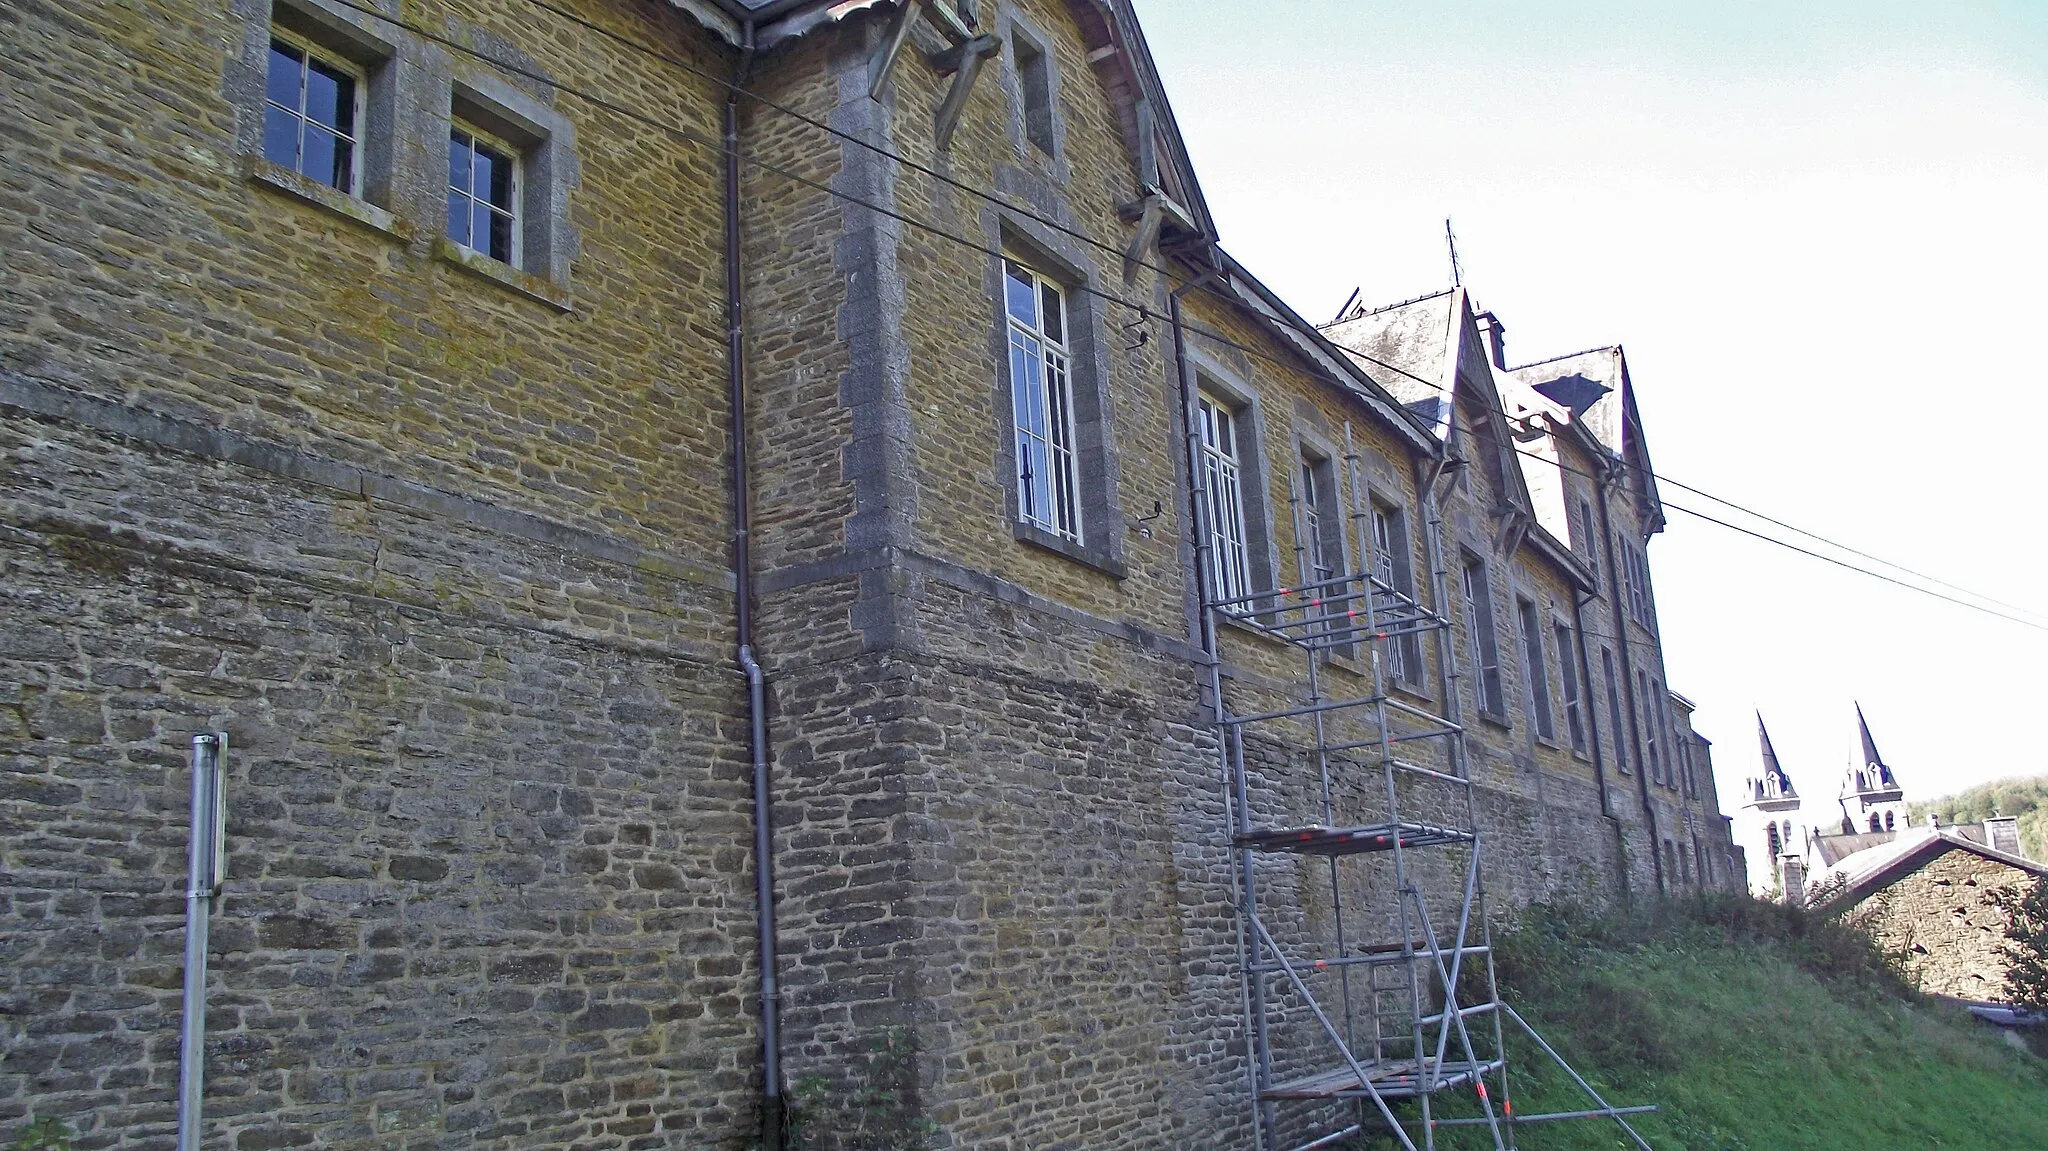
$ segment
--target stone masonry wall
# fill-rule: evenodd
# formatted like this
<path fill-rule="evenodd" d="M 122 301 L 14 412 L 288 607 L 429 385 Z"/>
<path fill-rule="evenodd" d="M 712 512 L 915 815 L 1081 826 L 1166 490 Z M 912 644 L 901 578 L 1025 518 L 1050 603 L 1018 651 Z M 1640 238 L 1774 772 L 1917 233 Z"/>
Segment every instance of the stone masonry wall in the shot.
<path fill-rule="evenodd" d="M 168 1147 L 176 1097 L 189 736 L 227 730 L 229 878 L 211 934 L 207 1142 L 246 1149 L 317 1144 L 465 1147 L 723 1145 L 749 1114 L 756 1038 L 743 1004 L 751 962 L 746 768 L 732 741 L 737 693 L 699 638 L 717 627 L 720 597 L 660 567 L 519 536 L 392 499 L 369 498 L 9 409 L 0 448 L 11 481 L 0 505 L 0 741 L 4 741 L 5 1027 L 0 1110 L 64 1118 L 86 1146 Z"/>
<path fill-rule="evenodd" d="M 362 202 L 293 186 L 251 154 L 268 8 L 261 0 L 25 0 L 0 9 L 0 88 L 10 109 L 0 163 L 0 948 L 0 1128 L 33 1113 L 65 1119 L 83 1147 L 169 1147 L 176 1089 L 188 744 L 196 731 L 227 730 L 230 872 L 213 931 L 206 1140 L 209 1146 L 737 1147 L 752 1122 L 758 1072 L 742 694 L 731 669 L 717 152 L 568 94 L 566 84 L 705 136 L 718 122 L 715 84 L 519 2 L 370 4 L 412 29 L 312 0 L 298 8 L 385 44 L 365 131 L 398 165 Z M 457 85 L 553 126 L 555 200 L 535 222 L 553 265 L 495 269 L 442 243 L 447 110 Z M 723 73 L 729 56 L 666 5 L 577 0 L 569 7 L 611 32 Z"/>
<path fill-rule="evenodd" d="M 2005 992 L 2005 979 L 2009 964 L 2005 954 L 2007 917 L 1992 903 L 1994 892 L 2014 889 L 2035 879 L 2024 871 L 1963 849 L 1951 849 L 1858 904 L 1850 914 L 1866 918 L 1887 951 L 1902 956 L 1908 975 L 1924 992 L 1970 1000 L 1998 1000 Z"/>

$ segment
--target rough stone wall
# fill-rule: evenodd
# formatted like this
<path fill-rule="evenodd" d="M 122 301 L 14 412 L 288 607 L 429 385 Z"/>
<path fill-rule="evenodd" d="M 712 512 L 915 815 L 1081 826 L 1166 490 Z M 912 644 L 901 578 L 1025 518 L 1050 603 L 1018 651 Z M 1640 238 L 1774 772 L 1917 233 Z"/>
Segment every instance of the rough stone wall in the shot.
<path fill-rule="evenodd" d="M 184 751 L 192 731 L 227 726 L 237 852 L 217 938 L 214 1123 L 245 1151 L 297 1144 L 739 1146 L 758 1077 L 743 724 L 730 647 L 716 152 L 529 81 L 509 82 L 576 127 L 567 312 L 546 285 L 476 275 L 433 245 L 434 225 L 376 226 L 244 179 L 231 76 L 239 15 L 183 0 L 62 6 L 30 0 L 0 15 L 20 44 L 0 72 L 34 125 L 0 163 L 0 263 L 22 288 L 1 295 L 0 400 L 9 410 L 4 549 L 11 612 L 36 623 L 3 634 L 7 932 L 20 1059 L 0 1065 L 0 1114 L 87 1114 L 86 1146 L 165 1142 L 173 1086 Z M 1239 1146 L 1249 1119 L 1221 767 L 1189 635 L 1193 552 L 1162 283 L 1032 216 L 1122 244 L 1137 174 L 1068 5 L 1034 0 L 991 8 L 1048 48 L 1061 76 L 1053 157 L 1022 137 L 1010 51 L 983 75 L 947 154 L 932 149 L 929 120 L 949 81 L 909 54 L 882 102 L 868 99 L 868 61 L 885 13 L 862 13 L 761 60 L 755 90 L 1023 207 L 1001 208 L 756 103 L 744 108 L 748 154 L 883 212 L 751 164 L 742 176 L 761 655 L 770 672 L 787 1062 L 803 1103 L 830 1110 L 891 1094 L 888 1121 L 933 1120 L 947 1146 Z M 1081 555 L 1018 537 L 1008 499 L 998 258 L 889 217 L 889 210 L 1052 261 L 1080 284 L 1151 306 L 1150 319 L 1103 299 L 1084 307 L 1108 490 Z M 1525 715 L 1482 738 L 1477 804 L 1496 907 L 1602 887 L 1618 867 L 1586 765 L 1529 737 Z M 1227 338 L 1197 349 L 1259 395 L 1273 576 L 1299 577 L 1287 477 L 1300 445 L 1352 425 L 1375 488 L 1408 508 L 1416 580 L 1430 596 L 1413 456 L 1240 311 L 1198 292 L 1189 315 Z M 707 135 L 717 122 L 717 85 L 505 2 L 390 7 L 432 31 Z M 1278 857 L 1257 864 L 1273 927 L 1291 945 L 1334 929 L 1326 865 Z M 1222 653 L 1233 706 L 1301 699 L 1299 658 L 1231 628 Z M 584 2 L 577 11 L 722 73 L 731 63 L 663 5 Z M 1260 801 L 1310 818 L 1313 766 L 1289 745 L 1246 740 Z M 1520 701 L 1513 589 L 1567 595 L 1559 574 L 1495 566 L 1503 675 Z M 1390 906 L 1385 868 L 1364 860 L 1339 876 L 1347 906 Z M 1463 873 L 1450 855 L 1418 863 L 1444 931 Z M 1490 546 L 1485 487 L 1445 537 Z M 1417 785 L 1403 809 L 1463 821 L 1462 803 Z M 1372 773 L 1346 775 L 1338 800 L 1353 811 L 1383 802 Z M 1363 659 L 1336 659 L 1326 687 L 1363 693 Z M 1282 993 L 1279 1028 L 1313 1047 L 1312 1022 Z M 1429 643 L 1410 702 L 1442 705 Z M 460 67 L 411 44 L 425 74 L 452 83 Z"/>
<path fill-rule="evenodd" d="M 509 74 L 492 81 L 464 53 L 391 31 L 422 81 L 403 114 L 420 114 L 455 81 L 498 86 L 574 128 L 565 225 L 578 240 L 560 287 L 477 273 L 434 245 L 441 210 L 431 172 L 385 196 L 389 218 L 245 177 L 247 3 L 25 1 L 0 12 L 10 124 L 0 170 L 0 669 L 1 1125 L 31 1113 L 65 1119 L 85 1147 L 169 1147 L 176 1091 L 188 741 L 199 730 L 228 731 L 229 875 L 213 934 L 206 1141 L 219 1146 L 734 1146 L 750 1121 L 756 1080 L 746 780 L 736 677 L 728 670 L 716 155 Z M 404 4 L 405 20 L 529 70 L 703 127 L 716 122 L 707 83 L 516 4 Z M 692 24 L 656 5 L 591 3 L 577 10 L 623 35 L 726 68 Z"/>
<path fill-rule="evenodd" d="M 1865 917 L 1886 950 L 1902 957 L 1908 974 L 1925 992 L 1972 1000 L 1997 1000 L 2003 995 L 2009 963 L 2005 955 L 2007 916 L 1993 904 L 1993 892 L 2024 886 L 2035 878 L 2022 870 L 1964 849 L 1952 848 L 1854 906 L 1851 916 Z"/>

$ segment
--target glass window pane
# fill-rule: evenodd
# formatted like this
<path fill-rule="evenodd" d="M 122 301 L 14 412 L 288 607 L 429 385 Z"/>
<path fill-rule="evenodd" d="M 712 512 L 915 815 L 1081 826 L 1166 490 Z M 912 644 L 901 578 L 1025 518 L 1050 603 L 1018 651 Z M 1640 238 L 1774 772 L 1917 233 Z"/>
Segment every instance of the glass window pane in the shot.
<path fill-rule="evenodd" d="M 1034 290 L 1029 274 L 1013 261 L 1006 261 L 1006 304 L 1009 316 L 1028 327 L 1036 329 L 1038 325 Z"/>
<path fill-rule="evenodd" d="M 273 39 L 269 56 L 266 93 L 268 100 L 297 111 L 300 107 L 301 65 L 304 57 L 296 48 Z"/>
<path fill-rule="evenodd" d="M 1041 283 L 1041 293 L 1043 316 L 1043 331 L 1053 342 L 1064 344 L 1063 323 L 1063 306 L 1060 292 L 1049 283 Z"/>
<path fill-rule="evenodd" d="M 470 177 L 472 158 L 470 144 L 464 134 L 458 131 L 451 133 L 449 157 L 449 183 L 452 188 L 467 192 L 471 189 Z"/>
<path fill-rule="evenodd" d="M 471 242 L 469 206 L 471 202 L 461 193 L 451 190 L 448 198 L 447 225 L 450 240 L 460 245 L 469 246 Z"/>
<path fill-rule="evenodd" d="M 306 126 L 303 144 L 302 163 L 299 169 L 309 178 L 340 187 L 334 178 L 339 151 L 337 138 L 327 131 L 310 123 Z"/>
<path fill-rule="evenodd" d="M 265 105 L 264 156 L 270 162 L 296 170 L 298 166 L 298 130 L 302 121 L 294 114 L 273 105 Z"/>
<path fill-rule="evenodd" d="M 509 263 L 513 261 L 513 221 L 511 217 L 498 213 L 490 213 L 488 221 L 490 242 L 489 255 L 496 259 Z"/>
<path fill-rule="evenodd" d="M 333 168 L 328 182 L 338 189 L 353 193 L 355 189 L 353 143 L 345 139 L 337 139 L 334 151 Z"/>
<path fill-rule="evenodd" d="M 345 135 L 353 135 L 354 99 L 354 82 L 351 77 L 317 60 L 308 62 L 306 82 L 306 113 L 309 120 L 331 127 Z"/>
<path fill-rule="evenodd" d="M 477 188 L 479 192 L 487 191 L 487 197 L 492 204 L 507 211 L 514 210 L 512 187 L 513 183 L 514 163 L 511 157 L 495 150 L 478 147 L 479 160 L 489 159 L 488 180 L 485 179 L 486 169 L 479 167 Z"/>
<path fill-rule="evenodd" d="M 475 201 L 471 201 L 472 220 L 471 225 L 472 244 L 476 250 L 486 255 L 496 256 L 491 250 L 492 228 L 491 212 L 488 206 Z"/>

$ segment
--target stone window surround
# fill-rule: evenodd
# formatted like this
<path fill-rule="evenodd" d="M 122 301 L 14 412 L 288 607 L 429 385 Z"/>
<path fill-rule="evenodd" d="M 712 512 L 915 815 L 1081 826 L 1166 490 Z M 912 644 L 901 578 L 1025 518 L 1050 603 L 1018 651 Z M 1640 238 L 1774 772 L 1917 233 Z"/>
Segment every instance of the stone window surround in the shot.
<path fill-rule="evenodd" d="M 1005 303 L 1003 258 L 992 254 L 987 262 L 986 295 L 990 310 L 991 353 L 995 364 L 991 396 L 998 433 L 997 462 L 1013 537 L 1020 542 L 1055 553 L 1120 580 L 1129 573 L 1124 557 L 1126 529 L 1117 492 L 1119 476 L 1110 400 L 1111 366 L 1103 300 L 1091 290 L 1101 290 L 1101 273 L 1071 239 L 1025 217 L 997 210 L 986 219 L 992 249 L 1007 253 L 1066 289 L 1069 369 L 1082 540 L 1069 540 L 1022 519 L 1017 488 L 1016 429 L 1009 363 L 1009 320 Z"/>
<path fill-rule="evenodd" d="M 1247 376 L 1201 346 L 1191 343 L 1186 349 L 1187 367 L 1193 378 L 1188 381 L 1190 394 L 1206 394 L 1230 405 L 1237 416 L 1241 501 L 1245 524 L 1248 583 L 1252 592 L 1268 592 L 1280 585 L 1270 465 L 1265 448 L 1267 441 L 1267 422 L 1264 404 L 1257 389 L 1248 382 Z M 1255 629 L 1244 630 L 1276 643 L 1283 642 Z M 1200 476 L 1190 476 L 1189 483 L 1200 484 Z M 1228 612 L 1222 614 L 1227 623 L 1231 618 Z"/>
<path fill-rule="evenodd" d="M 1002 84 L 1009 98 L 1005 132 L 1018 158 L 1036 161 L 1057 184 L 1068 184 L 1071 174 L 1066 145 L 1066 121 L 1061 109 L 1061 73 L 1052 35 L 1008 4 L 998 14 L 997 30 L 1005 45 L 1001 55 Z M 1026 120 L 1026 91 L 1016 49 L 1020 43 L 1039 53 L 1045 71 L 1051 144 L 1049 153 L 1033 142 Z"/>
<path fill-rule="evenodd" d="M 436 258 L 562 310 L 569 310 L 568 277 L 579 240 L 568 218 L 567 199 L 578 178 L 573 125 L 568 119 L 481 61 L 459 56 L 387 22 L 326 0 L 230 0 L 230 13 L 243 27 L 240 48 L 228 63 L 222 91 L 235 110 L 235 145 L 243 172 L 252 183 L 274 188 L 403 241 L 425 241 Z M 272 26 L 281 27 L 360 68 L 367 75 L 366 116 L 359 130 L 360 195 L 350 195 L 267 161 L 263 154 L 263 104 Z M 462 250 L 444 238 L 449 125 L 458 116 L 522 146 L 525 181 L 522 200 L 521 268 Z M 396 14 L 396 0 L 369 0 Z"/>

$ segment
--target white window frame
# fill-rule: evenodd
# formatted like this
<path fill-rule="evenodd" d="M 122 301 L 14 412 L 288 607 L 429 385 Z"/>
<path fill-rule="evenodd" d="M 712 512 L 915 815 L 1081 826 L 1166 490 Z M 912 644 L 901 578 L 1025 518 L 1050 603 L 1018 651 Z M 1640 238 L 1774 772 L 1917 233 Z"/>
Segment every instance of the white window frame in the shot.
<path fill-rule="evenodd" d="M 1507 722 L 1507 708 L 1491 594 L 1490 574 L 1484 561 L 1467 553 L 1461 564 L 1461 588 L 1466 625 L 1473 664 L 1476 705 L 1481 715 L 1503 722 Z"/>
<path fill-rule="evenodd" d="M 1405 577 L 1409 541 L 1405 514 L 1401 509 L 1375 500 L 1371 504 L 1368 523 L 1371 536 L 1371 567 L 1373 577 L 1387 587 L 1413 599 L 1412 580 Z M 1411 687 L 1419 680 L 1422 673 L 1420 640 L 1415 634 L 1400 635 L 1382 646 L 1389 653 L 1392 673 L 1396 680 Z"/>
<path fill-rule="evenodd" d="M 1584 710 L 1586 693 L 1582 689 L 1577 664 L 1575 634 L 1570 624 L 1553 618 L 1552 629 L 1558 648 L 1567 730 L 1572 751 L 1583 754 L 1588 750 L 1587 729 Z"/>
<path fill-rule="evenodd" d="M 1202 452 L 1202 491 L 1208 503 L 1210 568 L 1213 598 L 1220 600 L 1241 600 L 1253 594 L 1249 537 L 1247 532 L 1243 490 L 1244 462 L 1242 458 L 1239 410 L 1225 400 L 1205 390 L 1197 394 L 1197 416 Z M 1231 605 L 1231 611 L 1247 613 L 1252 605 L 1247 601 Z"/>
<path fill-rule="evenodd" d="M 1629 762 L 1631 745 L 1612 648 L 1601 647 L 1602 672 L 1617 767 L 1622 776 L 1632 774 Z"/>
<path fill-rule="evenodd" d="M 349 58 L 273 21 L 269 26 L 269 40 L 286 44 L 302 53 L 306 59 L 301 64 L 298 107 L 289 109 L 270 99 L 268 84 L 270 49 L 265 47 L 261 118 L 266 142 L 269 111 L 274 107 L 284 110 L 298 120 L 297 143 L 293 164 L 280 165 L 306 179 L 359 199 L 363 194 L 370 75 L 367 69 Z M 348 76 L 353 82 L 352 114 L 354 135 L 346 137 L 350 145 L 350 167 L 347 187 L 337 187 L 324 179 L 307 173 L 303 167 L 305 133 L 309 124 L 317 124 L 306 115 L 306 77 L 314 60 Z M 339 137 L 340 133 L 325 125 L 318 126 Z M 262 154 L 269 161 L 266 147 Z"/>
<path fill-rule="evenodd" d="M 1556 738 L 1556 725 L 1548 678 L 1548 664 L 1543 639 L 1543 619 L 1537 604 L 1532 600 L 1518 597 L 1516 601 L 1517 629 L 1521 635 L 1528 689 L 1525 701 L 1537 738 L 1553 743 Z"/>
<path fill-rule="evenodd" d="M 1655 704 L 1652 698 L 1652 683 L 1645 669 L 1636 669 L 1638 694 L 1642 697 L 1642 722 L 1645 744 L 1645 759 L 1649 766 L 1650 779 L 1663 786 L 1667 784 L 1663 761 L 1660 756 Z"/>
<path fill-rule="evenodd" d="M 500 206 L 476 194 L 474 187 L 475 164 L 470 167 L 471 187 L 459 189 L 448 183 L 444 200 L 459 193 L 469 202 L 469 219 L 473 222 L 476 205 L 485 205 L 493 215 L 504 215 L 510 222 L 510 249 L 502 262 L 513 268 L 521 268 L 524 246 L 526 157 L 523 149 L 500 136 L 459 117 L 452 117 L 449 123 L 450 147 L 454 147 L 456 135 L 468 136 L 468 146 L 474 151 L 479 144 L 505 156 L 509 161 L 511 171 L 508 207 Z M 468 244 L 449 236 L 449 240 L 465 251 L 491 259 L 501 259 L 472 243 L 476 238 L 473 231 Z"/>
<path fill-rule="evenodd" d="M 1307 570 L 1300 573 L 1303 584 L 1321 584 L 1336 578 L 1338 565 L 1329 555 L 1329 544 L 1325 537 L 1325 515 L 1334 513 L 1334 509 L 1326 509 L 1321 498 L 1330 485 L 1321 482 L 1322 473 L 1329 467 L 1329 460 L 1304 451 L 1300 457 L 1299 480 L 1302 492 L 1302 527 Z"/>
<path fill-rule="evenodd" d="M 1075 430 L 1071 314 L 1067 304 L 1067 288 L 1014 255 L 1003 257 L 1003 302 L 1009 358 L 1012 413 L 1015 432 L 1015 480 L 1019 520 L 1076 545 L 1084 540 L 1078 444 Z M 1013 298 L 1013 284 L 1028 285 L 1033 313 L 1021 316 Z M 1056 323 L 1048 327 L 1048 297 L 1057 310 Z M 1044 475 L 1033 473 L 1035 460 L 1043 460 Z"/>

